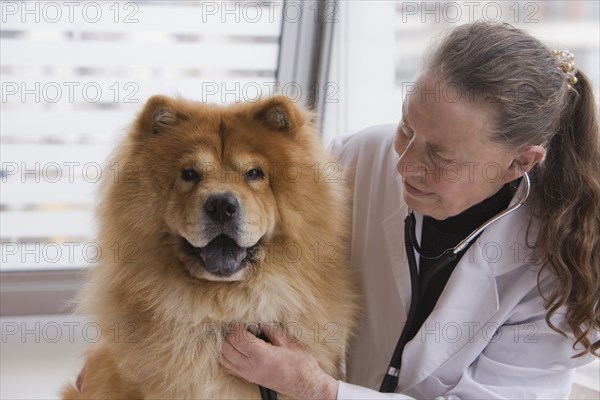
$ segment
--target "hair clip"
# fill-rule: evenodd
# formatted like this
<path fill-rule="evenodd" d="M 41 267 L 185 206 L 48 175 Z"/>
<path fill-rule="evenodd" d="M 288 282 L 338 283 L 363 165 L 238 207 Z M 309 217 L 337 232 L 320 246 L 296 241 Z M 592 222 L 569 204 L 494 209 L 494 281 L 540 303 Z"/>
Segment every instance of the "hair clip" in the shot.
<path fill-rule="evenodd" d="M 570 51 L 565 49 L 566 50 L 553 50 L 552 54 L 557 60 L 560 68 L 563 73 L 567 76 L 567 80 L 570 85 L 575 85 L 578 81 L 576 76 L 577 72 L 577 69 L 575 65 L 575 57 Z"/>

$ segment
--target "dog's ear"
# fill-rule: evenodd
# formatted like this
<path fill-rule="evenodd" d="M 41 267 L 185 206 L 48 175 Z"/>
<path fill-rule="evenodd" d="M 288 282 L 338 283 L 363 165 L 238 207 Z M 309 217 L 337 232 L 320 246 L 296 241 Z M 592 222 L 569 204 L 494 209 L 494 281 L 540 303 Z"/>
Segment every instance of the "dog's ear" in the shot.
<path fill-rule="evenodd" d="M 306 119 L 303 111 L 298 108 L 290 99 L 284 96 L 278 95 L 263 101 L 257 105 L 257 110 L 254 114 L 254 119 L 259 122 L 274 130 L 286 133 L 293 133 L 305 124 Z"/>
<path fill-rule="evenodd" d="M 180 102 L 178 102 L 166 96 L 157 95 L 150 98 L 147 102 L 137 121 L 140 133 L 147 135 L 157 135 L 162 133 L 170 127 L 176 126 L 182 121 L 188 119 L 188 117 Z"/>

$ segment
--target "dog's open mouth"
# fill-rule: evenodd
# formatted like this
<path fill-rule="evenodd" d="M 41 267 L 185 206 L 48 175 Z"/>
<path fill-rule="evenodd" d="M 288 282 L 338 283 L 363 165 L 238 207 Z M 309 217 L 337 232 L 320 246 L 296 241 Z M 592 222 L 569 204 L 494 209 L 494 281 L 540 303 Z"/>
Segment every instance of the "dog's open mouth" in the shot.
<path fill-rule="evenodd" d="M 212 274 L 221 277 L 228 277 L 246 267 L 250 262 L 255 261 L 259 250 L 260 241 L 250 247 L 246 248 L 238 246 L 235 240 L 226 235 L 222 234 L 215 238 L 203 247 L 195 247 L 184 238 L 182 236 L 183 248 L 186 253 L 197 261 L 201 262 L 206 270 Z"/>

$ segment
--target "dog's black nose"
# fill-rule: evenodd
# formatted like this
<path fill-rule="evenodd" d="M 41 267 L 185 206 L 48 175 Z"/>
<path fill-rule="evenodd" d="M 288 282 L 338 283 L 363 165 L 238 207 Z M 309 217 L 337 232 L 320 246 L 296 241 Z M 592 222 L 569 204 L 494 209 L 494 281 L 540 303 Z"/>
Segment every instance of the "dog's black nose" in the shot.
<path fill-rule="evenodd" d="M 230 194 L 217 194 L 209 197 L 204 206 L 206 212 L 210 218 L 217 222 L 222 223 L 229 221 L 238 211 L 239 205 L 237 198 Z"/>

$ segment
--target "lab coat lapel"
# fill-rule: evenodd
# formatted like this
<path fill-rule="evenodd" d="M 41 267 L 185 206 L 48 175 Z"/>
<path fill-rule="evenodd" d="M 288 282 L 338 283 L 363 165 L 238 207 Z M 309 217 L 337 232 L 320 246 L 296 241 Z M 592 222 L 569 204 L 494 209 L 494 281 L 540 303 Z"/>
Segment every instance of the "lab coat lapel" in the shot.
<path fill-rule="evenodd" d="M 411 290 L 410 272 L 407 266 L 407 256 L 404 241 L 404 220 L 408 214 L 408 207 L 404 205 L 388 217 L 382 223 L 382 227 L 386 244 L 388 256 L 391 262 L 396 287 L 402 303 L 397 318 L 405 321 L 410 306 Z"/>
<path fill-rule="evenodd" d="M 463 256 L 457 265 L 438 301 L 441 306 L 434 309 L 414 338 L 406 345 L 403 356 L 403 364 L 399 379 L 399 387 L 403 390 L 410 388 L 423 380 L 433 372 L 448 359 L 474 338 L 497 311 L 499 306 L 495 277 L 488 263 L 484 258 L 476 242 L 471 247 Z"/>

